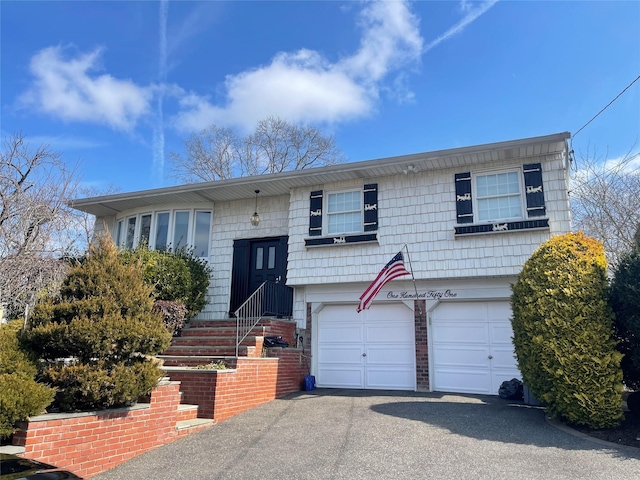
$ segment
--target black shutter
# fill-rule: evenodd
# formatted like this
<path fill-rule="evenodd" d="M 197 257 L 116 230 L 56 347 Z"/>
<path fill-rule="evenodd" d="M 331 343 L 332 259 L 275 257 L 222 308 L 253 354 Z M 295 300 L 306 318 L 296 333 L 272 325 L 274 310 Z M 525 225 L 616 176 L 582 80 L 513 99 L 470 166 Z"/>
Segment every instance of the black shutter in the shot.
<path fill-rule="evenodd" d="M 322 236 L 322 217 L 323 197 L 323 193 L 322 189 L 317 191 L 312 191 L 310 195 L 310 202 L 309 225 L 309 236 Z"/>
<path fill-rule="evenodd" d="M 527 164 L 523 165 L 523 169 L 527 210 L 528 217 L 534 217 L 545 216 L 546 212 L 543 187 L 541 163 L 537 163 L 535 164 Z"/>
<path fill-rule="evenodd" d="M 364 232 L 375 231 L 378 229 L 378 184 L 365 184 L 363 193 L 364 201 Z"/>
<path fill-rule="evenodd" d="M 471 172 L 455 174 L 456 209 L 457 217 L 457 224 L 469 223 L 473 223 L 473 211 L 471 194 L 472 192 L 471 177 Z"/>
<path fill-rule="evenodd" d="M 234 313 L 248 297 L 249 293 L 250 250 L 250 244 L 249 240 L 234 240 L 233 253 L 232 278 L 231 285 L 230 308 L 229 312 L 230 317 L 234 317 Z"/>

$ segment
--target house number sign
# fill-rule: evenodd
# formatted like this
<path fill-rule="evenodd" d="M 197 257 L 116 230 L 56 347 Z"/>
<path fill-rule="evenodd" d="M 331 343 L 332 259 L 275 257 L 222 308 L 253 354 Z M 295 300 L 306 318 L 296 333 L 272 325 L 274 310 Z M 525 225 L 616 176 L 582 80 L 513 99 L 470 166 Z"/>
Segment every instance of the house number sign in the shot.
<path fill-rule="evenodd" d="M 447 289 L 445 290 L 430 290 L 422 292 L 418 292 L 417 296 L 419 300 L 420 299 L 433 299 L 452 298 L 456 298 L 458 294 L 454 291 Z M 404 291 L 400 292 L 396 292 L 390 291 L 387 295 L 387 299 L 416 299 L 416 292 Z"/>

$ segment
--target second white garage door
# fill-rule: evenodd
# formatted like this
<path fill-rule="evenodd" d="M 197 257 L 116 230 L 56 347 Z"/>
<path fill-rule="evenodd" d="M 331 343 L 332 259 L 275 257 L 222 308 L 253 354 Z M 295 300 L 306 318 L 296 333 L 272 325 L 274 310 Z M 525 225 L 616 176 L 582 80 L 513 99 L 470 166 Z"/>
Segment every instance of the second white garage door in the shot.
<path fill-rule="evenodd" d="M 521 375 L 517 367 L 512 344 L 511 309 L 508 301 L 490 301 L 486 302 L 464 302 L 442 303 L 431 313 L 431 350 L 433 373 L 432 388 L 437 391 L 486 394 L 497 395 L 501 382 L 515 378 L 521 379 Z"/>
<path fill-rule="evenodd" d="M 355 305 L 326 305 L 318 314 L 317 364 L 316 381 L 319 387 L 329 387 L 367 389 L 416 390 L 415 357 L 413 312 L 403 304 L 375 304 L 369 309 L 357 314 Z"/>

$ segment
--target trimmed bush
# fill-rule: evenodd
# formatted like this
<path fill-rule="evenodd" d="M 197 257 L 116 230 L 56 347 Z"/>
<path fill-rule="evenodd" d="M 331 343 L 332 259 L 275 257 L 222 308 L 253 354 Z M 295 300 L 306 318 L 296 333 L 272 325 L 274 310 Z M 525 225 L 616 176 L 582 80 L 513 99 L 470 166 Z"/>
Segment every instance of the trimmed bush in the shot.
<path fill-rule="evenodd" d="M 154 288 L 154 296 L 156 300 L 180 302 L 187 307 L 187 318 L 192 318 L 203 309 L 206 304 L 206 294 L 210 279 L 210 270 L 205 260 L 194 257 L 191 251 L 183 249 L 176 252 L 168 251 L 153 251 L 143 245 L 133 250 L 122 250 L 120 254 L 126 264 L 139 262 L 142 266 L 145 281 Z"/>
<path fill-rule="evenodd" d="M 622 416 L 621 404 L 622 374 L 620 367 L 621 354 L 615 350 L 615 342 L 612 338 L 612 312 L 607 302 L 608 290 L 604 249 L 600 243 L 578 233 L 555 237 L 540 246 L 526 263 L 514 286 L 511 301 L 513 313 L 512 321 L 515 352 L 524 383 L 538 399 L 546 403 L 549 413 L 572 424 L 598 428 L 610 427 L 618 424 Z"/>
<path fill-rule="evenodd" d="M 640 227 L 636 236 L 638 242 L 631 251 L 623 255 L 615 269 L 611 289 L 610 302 L 615 315 L 614 325 L 615 335 L 618 341 L 618 349 L 624 356 L 621 363 L 624 382 L 627 387 L 634 390 L 640 390 Z"/>
<path fill-rule="evenodd" d="M 0 326 L 0 438 L 7 438 L 16 431 L 15 426 L 16 422 L 25 420 L 30 416 L 42 413 L 54 398 L 55 390 L 43 384 L 37 383 L 34 379 L 37 372 L 37 366 L 32 355 L 20 348 L 18 336 L 23 322 L 15 321 Z"/>
<path fill-rule="evenodd" d="M 175 336 L 179 335 L 180 331 L 184 325 L 187 313 L 186 307 L 180 302 L 175 302 L 163 300 L 159 300 L 154 303 L 154 310 L 162 315 L 163 321 L 166 328 Z"/>
<path fill-rule="evenodd" d="M 172 336 L 163 324 L 161 315 L 153 311 L 153 288 L 145 283 L 141 267 L 137 263 L 124 264 L 111 240 L 103 236 L 90 249 L 84 261 L 73 267 L 64 282 L 58 296 L 41 300 L 34 307 L 24 339 L 25 344 L 46 361 L 41 376 L 58 388 L 55 406 L 64 411 L 117 407 L 135 402 L 139 396 L 147 394 L 163 373 L 150 356 L 166 350 Z"/>

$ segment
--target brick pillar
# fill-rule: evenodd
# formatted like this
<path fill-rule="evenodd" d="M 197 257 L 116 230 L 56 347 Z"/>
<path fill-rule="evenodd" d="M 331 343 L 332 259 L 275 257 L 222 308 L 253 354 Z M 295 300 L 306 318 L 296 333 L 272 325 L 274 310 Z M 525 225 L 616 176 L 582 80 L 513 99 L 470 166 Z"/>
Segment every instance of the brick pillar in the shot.
<path fill-rule="evenodd" d="M 414 307 L 415 343 L 416 365 L 416 383 L 418 391 L 429 391 L 429 374 L 428 351 L 428 334 L 426 314 L 426 304 L 425 300 L 414 300 Z"/>

